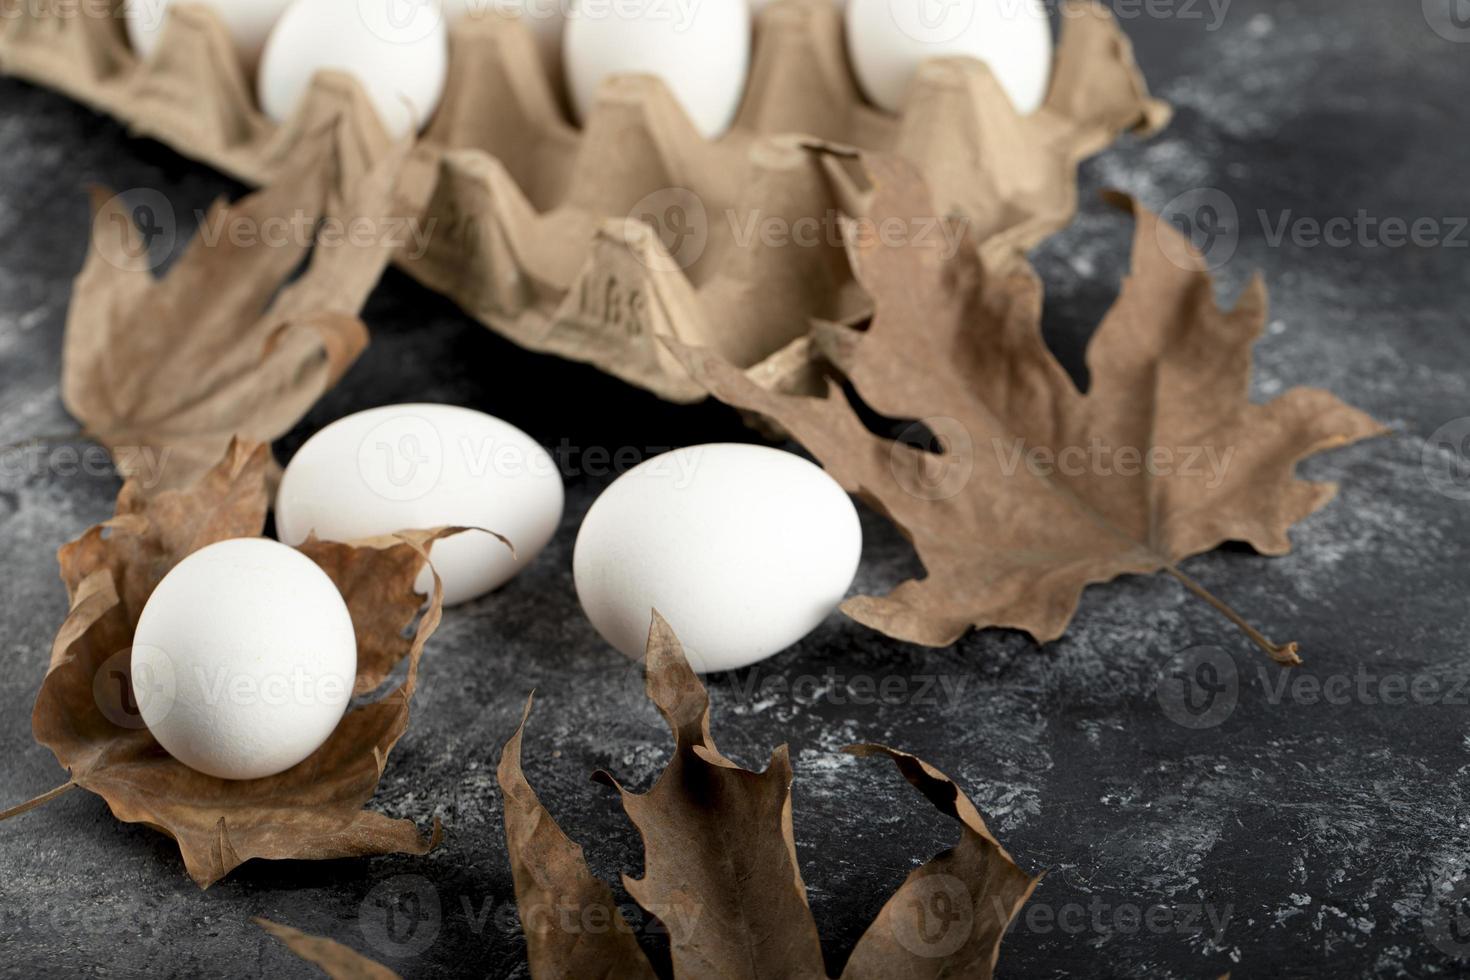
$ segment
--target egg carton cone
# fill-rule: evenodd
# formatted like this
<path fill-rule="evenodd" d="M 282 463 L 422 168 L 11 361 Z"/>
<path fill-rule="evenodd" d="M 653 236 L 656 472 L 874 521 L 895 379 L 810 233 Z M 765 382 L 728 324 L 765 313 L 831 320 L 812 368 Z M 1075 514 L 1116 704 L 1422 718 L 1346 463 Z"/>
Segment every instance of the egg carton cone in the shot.
<path fill-rule="evenodd" d="M 428 245 L 400 251 L 398 266 L 520 346 L 587 363 L 675 402 L 706 397 L 668 353 L 661 336 L 712 349 L 768 386 L 809 391 L 816 378 L 807 336 L 812 320 L 858 323 L 872 307 L 852 275 L 840 230 L 842 216 L 861 216 L 866 196 L 850 160 L 858 150 L 904 156 L 925 175 L 942 210 L 965 220 L 991 262 L 1012 261 L 1074 216 L 1077 165 L 1127 131 L 1149 134 L 1168 121 L 1167 107 L 1149 97 L 1125 35 L 1096 0 L 1065 0 L 1049 95 L 1038 112 L 1020 116 L 983 62 L 943 57 L 922 65 L 901 115 L 883 113 L 864 103 L 847 61 L 841 11 L 829 0 L 778 0 L 757 19 L 748 88 L 733 128 L 715 141 L 700 136 L 668 88 L 653 76 L 616 76 L 604 83 L 582 126 L 570 123 L 528 28 L 511 17 L 493 14 L 459 22 L 450 33 L 450 70 L 445 95 L 403 173 L 413 199 L 430 201 L 420 224 Z M 355 80 L 339 73 L 321 72 L 291 119 L 277 125 L 261 113 L 223 25 L 205 6 L 175 5 L 153 58 L 139 61 L 126 40 L 120 0 L 102 17 L 105 0 L 26 0 L 0 16 L 0 71 L 58 90 L 248 184 L 267 184 L 310 135 L 335 122 L 340 179 L 353 180 L 390 149 L 391 141 Z"/>

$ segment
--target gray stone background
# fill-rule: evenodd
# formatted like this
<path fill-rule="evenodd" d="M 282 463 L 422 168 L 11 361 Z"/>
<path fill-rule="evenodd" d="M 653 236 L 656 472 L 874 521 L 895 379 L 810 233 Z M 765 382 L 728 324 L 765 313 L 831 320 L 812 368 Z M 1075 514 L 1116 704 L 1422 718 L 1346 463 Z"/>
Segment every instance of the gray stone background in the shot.
<path fill-rule="evenodd" d="M 1233 297 L 1253 269 L 1264 269 L 1273 293 L 1270 327 L 1257 350 L 1256 397 L 1301 384 L 1324 385 L 1392 425 L 1395 435 L 1310 461 L 1305 474 L 1343 483 L 1339 500 L 1295 530 L 1293 555 L 1275 560 L 1228 548 L 1184 566 L 1271 635 L 1301 640 L 1307 665 L 1286 675 L 1169 578 L 1127 579 L 1089 590 L 1068 638 L 1040 649 L 1024 636 L 991 630 L 934 652 L 890 642 L 837 616 L 792 650 L 750 672 L 713 678 L 716 737 L 733 757 L 758 768 L 778 742 L 792 745 L 799 858 L 834 972 L 881 903 L 912 867 L 952 842 L 955 832 L 887 766 L 838 754 L 852 740 L 879 740 L 919 752 L 969 791 L 1024 868 L 1048 874 L 1002 950 L 1003 976 L 1420 976 L 1464 973 L 1470 838 L 1466 542 L 1470 537 L 1470 407 L 1467 317 L 1470 13 L 1459 0 L 1197 0 L 1117 3 L 1154 90 L 1178 108 L 1173 127 L 1149 143 L 1127 142 L 1086 166 L 1083 215 L 1036 256 L 1048 288 L 1047 336 L 1068 368 L 1082 375 L 1082 347 L 1124 274 L 1129 225 L 1090 192 L 1113 185 L 1186 217 L 1224 195 L 1238 216 L 1217 248 L 1223 296 Z M 529 777 L 602 876 L 641 870 L 640 848 L 609 792 L 586 778 L 600 766 L 645 787 L 667 759 L 670 743 L 628 669 L 579 614 L 569 571 L 578 521 L 612 475 L 589 471 L 587 451 L 752 438 L 722 406 L 670 407 L 582 367 L 518 351 L 398 274 L 389 275 L 366 311 L 374 343 L 344 382 L 276 450 L 283 460 L 323 423 L 360 408 L 413 399 L 467 404 L 516 422 L 557 451 L 569 468 L 565 526 L 541 560 L 501 592 L 451 613 L 431 645 L 410 731 L 392 758 L 373 807 L 426 824 L 441 817 L 447 840 L 427 858 L 249 864 L 201 894 L 165 836 L 114 821 L 99 798 L 77 792 L 0 827 L 0 973 L 202 977 L 314 975 L 248 921 L 256 914 L 346 942 L 408 975 L 525 976 L 493 768 L 528 690 L 540 691 L 527 744 Z M 0 445 L 73 428 L 58 399 L 59 354 L 71 280 L 87 249 L 86 183 L 159 190 L 184 215 L 239 187 L 51 93 L 0 80 Z M 3 806 L 64 781 L 54 759 L 31 741 L 29 711 L 66 603 L 52 557 L 58 545 L 110 513 L 116 479 L 70 472 L 52 452 L 7 453 L 0 474 L 0 625 L 6 669 L 0 675 Z M 917 570 L 909 548 L 870 513 L 858 590 L 884 590 Z M 1429 220 L 1440 244 L 1398 245 L 1364 225 L 1337 242 L 1313 242 L 1310 223 L 1365 217 Z M 1182 693 L 1207 710 L 1202 728 L 1175 723 Z M 902 692 L 883 704 L 861 697 L 866 678 Z M 1389 703 L 1417 681 L 1417 703 Z M 1346 697 L 1312 697 L 1320 684 Z"/>

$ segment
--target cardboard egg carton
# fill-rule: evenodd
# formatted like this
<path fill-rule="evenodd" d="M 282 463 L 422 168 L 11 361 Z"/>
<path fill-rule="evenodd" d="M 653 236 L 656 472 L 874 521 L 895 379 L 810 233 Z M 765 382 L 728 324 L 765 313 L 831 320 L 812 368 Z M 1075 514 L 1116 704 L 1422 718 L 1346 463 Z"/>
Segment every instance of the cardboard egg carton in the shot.
<path fill-rule="evenodd" d="M 705 397 L 659 341 L 663 334 L 715 350 L 766 384 L 799 391 L 815 380 L 805 339 L 811 319 L 856 322 L 871 310 L 848 265 L 837 216 L 862 214 L 863 189 L 846 162 L 856 150 L 898 153 L 920 167 L 946 211 L 966 218 L 993 261 L 1005 262 L 1067 223 L 1076 208 L 1076 165 L 1127 129 L 1148 132 L 1164 124 L 1168 111 L 1148 96 L 1126 40 L 1107 11 L 1090 0 L 1067 0 L 1049 96 L 1039 112 L 1020 117 L 984 64 L 968 59 L 938 59 L 922 67 L 902 115 L 880 113 L 862 100 L 847 65 L 840 11 L 828 0 L 783 0 L 766 8 L 757 24 L 749 85 L 733 129 L 715 142 L 700 137 L 664 84 L 648 76 L 610 78 L 581 128 L 569 123 L 525 25 L 497 14 L 462 22 L 453 29 L 447 92 L 402 177 L 430 201 L 422 222 L 428 248 L 399 254 L 398 265 L 484 323 L 524 347 L 589 363 L 673 401 Z M 292 119 L 277 125 L 260 113 L 224 28 L 206 7 L 175 6 L 153 59 L 142 63 L 130 52 L 117 0 L 111 16 L 94 16 L 101 0 L 27 0 L 0 21 L 0 69 L 67 94 L 250 185 L 269 182 L 308 134 L 335 124 L 342 180 L 353 180 L 389 149 L 390 141 L 354 80 L 322 72 Z"/>

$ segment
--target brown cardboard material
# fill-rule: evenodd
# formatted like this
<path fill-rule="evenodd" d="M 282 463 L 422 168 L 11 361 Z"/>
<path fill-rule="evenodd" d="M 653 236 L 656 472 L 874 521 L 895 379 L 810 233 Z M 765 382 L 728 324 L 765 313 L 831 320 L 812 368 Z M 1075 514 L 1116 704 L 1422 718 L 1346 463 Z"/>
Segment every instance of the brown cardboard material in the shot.
<path fill-rule="evenodd" d="M 712 349 L 772 387 L 805 391 L 809 380 L 805 338 L 811 319 L 852 322 L 870 314 L 872 305 L 850 273 L 836 215 L 861 210 L 864 199 L 837 164 L 846 148 L 893 152 L 916 164 L 944 212 L 966 216 L 989 262 L 1003 263 L 1068 222 L 1076 207 L 1075 166 L 1127 129 L 1148 133 L 1165 124 L 1168 109 L 1148 97 L 1125 36 L 1095 0 L 1065 0 L 1051 94 L 1037 114 L 1019 117 L 983 63 L 940 58 L 922 68 L 904 115 L 890 116 L 863 104 L 846 63 L 840 14 L 828 0 L 779 0 L 758 21 L 750 84 L 734 129 L 716 142 L 700 138 L 662 82 L 642 75 L 610 79 L 581 130 L 566 122 L 526 27 L 501 15 L 466 20 L 453 29 L 447 93 L 403 177 L 428 195 L 428 249 L 396 260 L 410 274 L 521 346 L 589 363 L 676 402 L 705 397 L 658 338 Z M 342 177 L 353 180 L 388 151 L 390 142 L 355 81 L 323 72 L 295 116 L 280 126 L 263 117 L 222 26 L 206 7 L 176 6 L 154 59 L 142 64 L 127 46 L 118 0 L 30 0 L 0 17 L 0 70 L 64 92 L 248 184 L 269 183 L 305 136 L 338 115 Z M 111 1 L 113 17 L 87 16 Z"/>

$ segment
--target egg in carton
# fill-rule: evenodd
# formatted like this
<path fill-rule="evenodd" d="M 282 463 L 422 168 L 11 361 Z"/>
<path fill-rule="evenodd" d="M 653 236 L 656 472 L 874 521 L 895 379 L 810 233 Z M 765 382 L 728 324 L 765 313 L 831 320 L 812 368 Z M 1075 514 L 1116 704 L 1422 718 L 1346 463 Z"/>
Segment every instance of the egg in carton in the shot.
<path fill-rule="evenodd" d="M 582 361 L 673 401 L 699 401 L 705 393 L 667 352 L 661 336 L 713 349 L 769 386 L 803 391 L 816 381 L 806 337 L 812 319 L 857 323 L 872 307 L 851 274 L 839 226 L 841 216 L 862 215 L 865 195 L 850 160 L 857 150 L 896 153 L 919 167 L 944 212 L 966 220 L 990 262 L 1008 262 L 1069 221 L 1076 208 L 1076 166 L 1128 129 L 1148 133 L 1165 124 L 1168 110 L 1148 95 L 1125 36 L 1097 0 L 1066 0 L 1049 93 L 1039 111 L 1020 116 L 983 62 L 940 57 L 921 66 L 902 115 L 885 114 L 864 103 L 847 63 L 841 12 L 830 0 L 777 0 L 758 17 L 748 88 L 733 127 L 717 140 L 701 137 L 668 89 L 653 76 L 623 75 L 607 80 L 580 130 L 569 122 L 525 24 L 496 13 L 454 25 L 446 93 L 402 177 L 430 202 L 421 223 L 428 247 L 400 253 L 397 264 L 479 320 L 524 347 Z M 260 114 L 225 29 L 207 7 L 174 6 L 154 56 L 142 63 L 130 51 L 118 17 L 77 16 L 78 0 L 31 1 L 20 16 L 0 19 L 0 70 L 53 87 L 249 184 L 267 183 L 307 134 L 336 121 L 340 178 L 352 180 L 391 144 L 357 83 L 343 74 L 322 72 L 292 118 L 279 126 Z M 914 226 L 914 236 L 944 232 Z"/>

